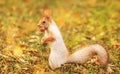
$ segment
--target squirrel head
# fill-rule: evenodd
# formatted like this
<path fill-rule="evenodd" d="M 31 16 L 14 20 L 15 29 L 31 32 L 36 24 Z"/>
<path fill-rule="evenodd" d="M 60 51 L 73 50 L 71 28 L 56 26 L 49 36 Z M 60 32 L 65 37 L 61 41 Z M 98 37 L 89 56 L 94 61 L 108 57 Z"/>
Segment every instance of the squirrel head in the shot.
<path fill-rule="evenodd" d="M 38 25 L 40 29 L 41 32 L 43 32 L 48 29 L 49 26 L 52 21 L 51 11 L 47 8 L 44 8 L 43 13 L 42 19 L 39 21 Z"/>

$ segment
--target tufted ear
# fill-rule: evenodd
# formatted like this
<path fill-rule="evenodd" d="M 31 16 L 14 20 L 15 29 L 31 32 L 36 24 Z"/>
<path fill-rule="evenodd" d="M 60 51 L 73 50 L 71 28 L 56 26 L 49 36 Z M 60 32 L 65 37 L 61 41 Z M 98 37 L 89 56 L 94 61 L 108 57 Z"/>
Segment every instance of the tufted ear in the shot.
<path fill-rule="evenodd" d="M 51 18 L 52 17 L 51 14 L 51 10 L 47 8 L 44 8 L 43 12 L 43 16 L 47 18 Z"/>

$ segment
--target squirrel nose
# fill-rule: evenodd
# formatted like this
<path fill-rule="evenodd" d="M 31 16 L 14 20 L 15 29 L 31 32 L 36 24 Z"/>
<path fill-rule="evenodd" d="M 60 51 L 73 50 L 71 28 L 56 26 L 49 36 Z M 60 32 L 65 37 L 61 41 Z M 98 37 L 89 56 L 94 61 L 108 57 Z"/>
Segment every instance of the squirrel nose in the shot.
<path fill-rule="evenodd" d="M 40 24 L 37 24 L 37 26 L 40 26 Z"/>

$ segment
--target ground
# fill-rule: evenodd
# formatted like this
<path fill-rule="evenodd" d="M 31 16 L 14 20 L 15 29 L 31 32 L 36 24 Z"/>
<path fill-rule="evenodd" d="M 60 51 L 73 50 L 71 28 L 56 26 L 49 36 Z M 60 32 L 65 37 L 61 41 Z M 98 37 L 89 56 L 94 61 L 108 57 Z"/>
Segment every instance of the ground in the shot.
<path fill-rule="evenodd" d="M 1 0 L 0 3 L 0 74 L 39 74 L 43 73 L 68 74 L 78 73 L 83 74 L 101 74 L 105 73 L 118 74 L 120 73 L 120 1 L 118 0 L 66 0 Z M 63 38 L 67 47 L 70 52 L 71 53 L 72 53 L 77 50 L 77 49 L 87 45 L 92 44 L 98 43 L 105 47 L 109 54 L 110 59 L 109 61 L 109 65 L 106 67 L 101 67 L 98 62 L 95 62 L 96 58 L 96 57 L 84 64 L 66 64 L 61 67 L 61 68 L 54 70 L 54 71 L 50 69 L 48 63 L 48 59 L 50 51 L 49 46 L 45 46 L 41 45 L 40 40 L 43 35 L 44 34 L 39 31 L 39 29 L 37 25 L 42 16 L 42 11 L 44 7 L 49 7 L 52 11 L 53 18 L 57 24 L 63 36 Z"/>

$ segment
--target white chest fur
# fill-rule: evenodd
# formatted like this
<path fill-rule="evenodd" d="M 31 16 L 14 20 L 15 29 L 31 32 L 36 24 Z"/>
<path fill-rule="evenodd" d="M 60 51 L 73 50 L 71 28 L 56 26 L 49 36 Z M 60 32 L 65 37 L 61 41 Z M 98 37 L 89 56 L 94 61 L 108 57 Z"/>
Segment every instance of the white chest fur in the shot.
<path fill-rule="evenodd" d="M 52 21 L 51 26 L 50 24 L 49 31 L 51 31 L 52 32 L 55 38 L 55 41 L 50 43 L 49 42 L 50 48 L 51 50 L 49 59 L 49 63 L 52 69 L 53 67 L 53 69 L 59 67 L 66 62 L 66 61 L 68 57 L 68 52 L 65 45 L 62 37 L 61 34 L 54 21 Z"/>

